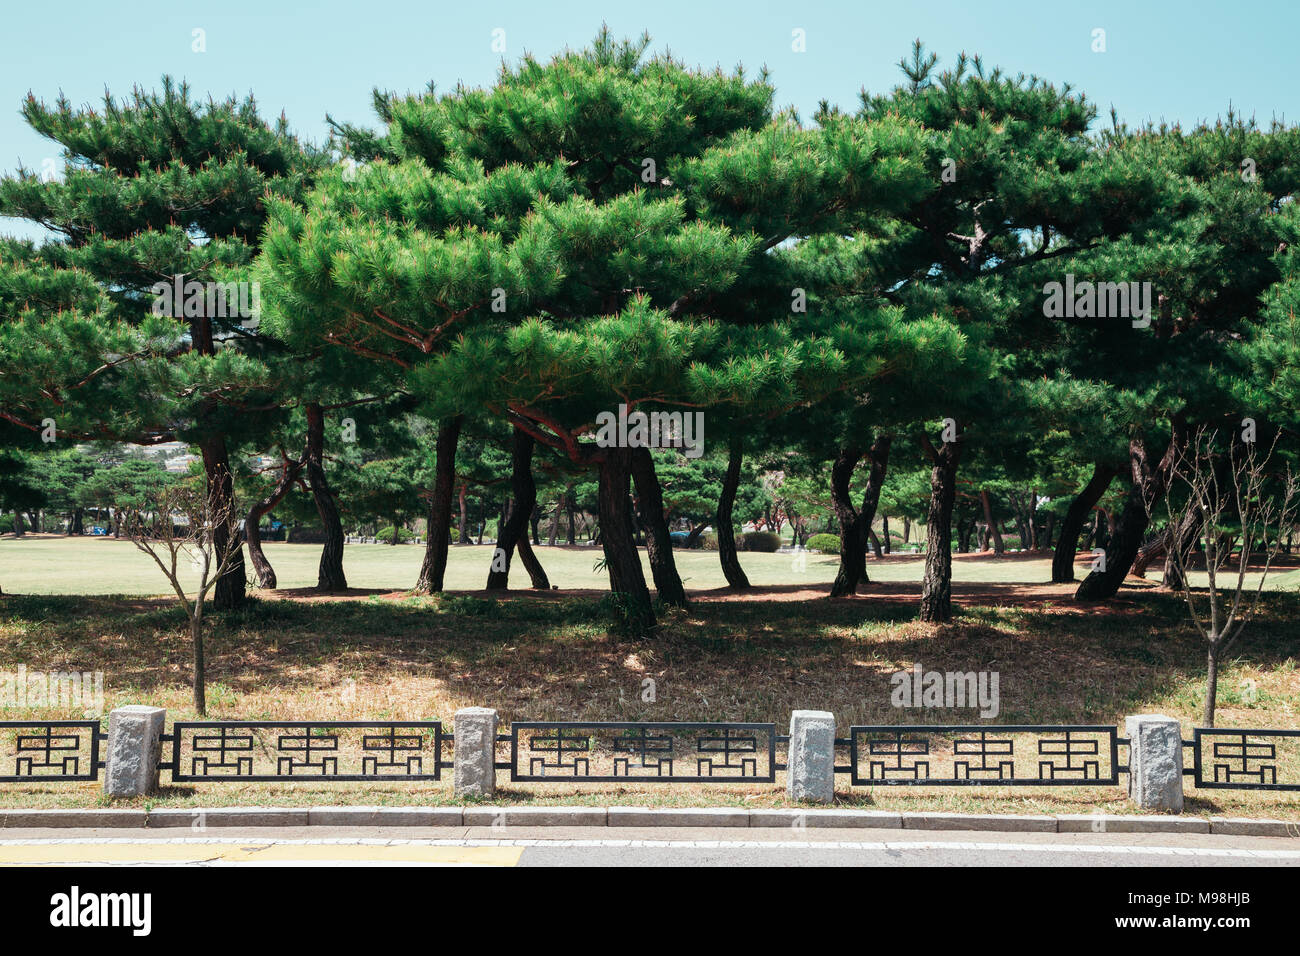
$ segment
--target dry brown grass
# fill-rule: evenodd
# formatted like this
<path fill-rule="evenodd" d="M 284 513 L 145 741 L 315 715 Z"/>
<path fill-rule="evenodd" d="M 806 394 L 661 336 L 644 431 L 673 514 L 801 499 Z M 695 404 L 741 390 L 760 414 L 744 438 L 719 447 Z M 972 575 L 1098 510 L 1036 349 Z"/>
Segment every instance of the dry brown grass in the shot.
<path fill-rule="evenodd" d="M 835 711 L 842 736 L 853 723 L 978 723 L 975 711 L 903 710 L 890 706 L 890 675 L 920 661 L 926 669 L 999 672 L 1002 723 L 1121 723 L 1125 714 L 1156 711 L 1178 716 L 1189 737 L 1202 692 L 1204 653 L 1176 598 L 1128 591 L 1115 610 L 1083 614 L 1068 606 L 966 608 L 948 627 L 919 624 L 910 605 L 867 601 L 707 602 L 668 616 L 658 639 L 635 642 L 612 636 L 597 601 L 484 600 L 476 597 L 332 602 L 257 601 L 245 611 L 215 619 L 209 643 L 209 717 L 267 720 L 444 719 L 464 705 L 491 705 L 510 720 L 721 720 L 787 723 L 791 709 L 815 708 Z M 0 670 L 104 670 L 107 708 L 132 702 L 166 706 L 172 719 L 192 719 L 187 688 L 189 653 L 180 613 L 145 599 L 48 597 L 0 598 Z M 1297 595 L 1271 594 L 1220 684 L 1220 726 L 1300 728 L 1300 674 L 1295 670 Z M 890 809 L 1029 812 L 1130 812 L 1122 792 L 1111 788 L 853 788 L 841 777 L 839 799 L 846 804 Z M 155 803 L 174 805 L 452 802 L 449 782 L 438 784 L 204 784 L 166 786 Z M 504 784 L 502 802 L 781 806 L 785 791 L 778 785 Z M 1300 794 L 1190 790 L 1189 812 L 1300 818 Z M 0 806 L 92 805 L 100 799 L 95 784 L 0 785 Z M 4 719 L 71 718 L 80 714 L 49 709 L 0 711 Z M 1283 771 L 1300 780 L 1300 761 L 1288 753 Z M 655 681 L 656 701 L 641 701 L 643 679 Z M 1242 681 L 1255 681 L 1256 700 L 1243 698 Z"/>

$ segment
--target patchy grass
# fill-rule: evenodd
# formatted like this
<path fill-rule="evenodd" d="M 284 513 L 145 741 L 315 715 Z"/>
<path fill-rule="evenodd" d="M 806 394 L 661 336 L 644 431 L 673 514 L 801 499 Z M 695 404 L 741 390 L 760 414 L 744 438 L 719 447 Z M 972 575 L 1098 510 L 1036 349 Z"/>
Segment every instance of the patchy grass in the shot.
<path fill-rule="evenodd" d="M 489 704 L 510 720 L 719 720 L 775 722 L 782 731 L 793 708 L 832 709 L 845 736 L 851 723 L 979 723 L 976 710 L 897 709 L 890 705 L 891 675 L 919 661 L 926 670 L 999 672 L 1001 705 L 996 723 L 1121 723 L 1125 714 L 1159 711 L 1179 717 L 1189 738 L 1203 702 L 1204 651 L 1176 596 L 1128 591 L 1114 608 L 1081 610 L 1063 603 L 1034 607 L 968 607 L 948 626 L 921 625 L 910 605 L 879 600 L 716 601 L 665 615 L 660 637 L 635 643 L 611 635 L 606 603 L 596 599 L 541 600 L 522 593 L 498 600 L 455 594 L 426 599 L 325 601 L 254 600 L 244 611 L 213 617 L 208 646 L 210 717 L 232 719 L 450 719 L 457 707 Z M 0 599 L 0 669 L 104 671 L 105 709 L 128 703 L 164 705 L 171 719 L 192 719 L 188 685 L 190 652 L 181 612 L 163 602 L 129 597 L 11 596 Z M 1270 594 L 1220 681 L 1220 727 L 1300 728 L 1296 594 Z M 1029 812 L 1132 812 L 1118 788 L 852 788 L 839 778 L 840 802 L 887 809 Z M 205 784 L 165 786 L 157 805 L 376 803 L 450 803 L 450 781 L 440 784 Z M 785 805 L 782 785 L 542 785 L 506 783 L 498 801 L 540 803 Z M 1192 790 L 1188 812 L 1300 818 L 1300 794 Z M 96 805 L 97 784 L 0 785 L 0 806 Z M 67 709 L 0 709 L 2 719 L 77 718 Z M 1288 752 L 1280 773 L 1300 780 L 1300 763 Z M 655 681 L 655 702 L 641 700 L 644 679 Z"/>

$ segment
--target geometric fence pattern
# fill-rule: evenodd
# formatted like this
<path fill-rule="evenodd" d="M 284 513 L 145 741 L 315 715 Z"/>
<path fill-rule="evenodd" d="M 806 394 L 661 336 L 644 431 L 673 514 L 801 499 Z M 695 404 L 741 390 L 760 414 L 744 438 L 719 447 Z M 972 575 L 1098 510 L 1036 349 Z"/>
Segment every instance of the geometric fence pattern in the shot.
<path fill-rule="evenodd" d="M 514 722 L 510 734 L 510 768 L 512 781 L 616 782 L 625 780 L 695 782 L 771 782 L 775 781 L 777 736 L 775 724 L 743 723 L 653 722 Z"/>
<path fill-rule="evenodd" d="M 407 722 L 225 721 L 175 722 L 171 736 L 172 756 L 169 766 L 174 782 L 232 779 L 247 781 L 284 781 L 308 778 L 341 781 L 386 780 L 411 781 L 437 781 L 446 762 L 443 756 L 444 735 L 440 721 Z"/>
<path fill-rule="evenodd" d="M 1192 773 L 1196 787 L 1210 789 L 1236 789 L 1300 791 L 1300 730 L 1194 728 L 1192 746 L 1193 754 Z"/>
<path fill-rule="evenodd" d="M 439 721 L 177 721 L 164 737 L 164 763 L 174 782 L 222 781 L 439 781 L 451 766 L 452 736 Z M 1115 786 L 1126 771 L 1118 749 L 1129 744 L 1112 725 L 858 725 L 836 744 L 847 749 L 849 765 L 834 767 L 858 786 Z M 693 722 L 514 722 L 500 740 L 509 744 L 510 760 L 496 764 L 518 782 L 592 782 L 771 783 L 785 766 L 777 757 L 787 741 L 771 723 Z M 1300 791 L 1300 730 L 1196 728 L 1184 747 L 1193 751 L 1187 773 L 1197 788 Z M 44 721 L 0 721 L 0 783 L 97 781 L 103 768 L 103 732 L 98 721 L 48 720 Z"/>
<path fill-rule="evenodd" d="M 1119 740 L 1115 726 L 987 725 L 956 725 L 948 726 L 855 726 L 849 729 L 853 785 L 916 786 L 1046 786 L 1117 785 L 1120 768 L 1118 754 Z"/>
<path fill-rule="evenodd" d="M 8 721 L 0 722 L 0 782 L 57 781 L 97 781 L 102 763 L 100 759 L 100 745 L 105 736 L 101 731 L 98 721 Z"/>

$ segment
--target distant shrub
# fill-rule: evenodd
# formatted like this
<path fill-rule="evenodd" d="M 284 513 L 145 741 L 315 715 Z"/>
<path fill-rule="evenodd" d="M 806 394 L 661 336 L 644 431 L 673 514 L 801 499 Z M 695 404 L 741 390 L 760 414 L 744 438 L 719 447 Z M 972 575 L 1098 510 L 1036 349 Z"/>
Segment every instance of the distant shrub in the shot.
<path fill-rule="evenodd" d="M 386 544 L 391 542 L 393 538 L 393 526 L 388 526 L 379 530 L 375 536 L 377 542 Z M 403 528 L 399 530 L 399 543 L 405 543 L 411 541 L 413 536 L 407 529 Z"/>
<path fill-rule="evenodd" d="M 742 534 L 737 544 L 738 550 L 755 552 L 776 553 L 782 544 L 780 535 L 773 532 L 765 531 L 755 531 Z"/>
<path fill-rule="evenodd" d="M 826 533 L 820 533 L 810 536 L 805 545 L 808 550 L 828 554 L 839 554 L 841 543 L 839 536 Z"/>
<path fill-rule="evenodd" d="M 698 540 L 699 547 L 705 550 L 717 551 L 719 548 L 717 535 L 713 532 L 708 532 L 701 534 Z"/>

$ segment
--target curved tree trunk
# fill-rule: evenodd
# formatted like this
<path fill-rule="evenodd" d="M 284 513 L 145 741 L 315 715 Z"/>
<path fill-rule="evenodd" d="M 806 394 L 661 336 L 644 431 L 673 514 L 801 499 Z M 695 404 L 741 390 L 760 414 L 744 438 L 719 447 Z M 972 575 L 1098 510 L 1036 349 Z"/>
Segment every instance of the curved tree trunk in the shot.
<path fill-rule="evenodd" d="M 486 586 L 488 590 L 505 590 L 508 586 L 509 568 L 517 545 L 522 550 L 528 546 L 527 538 L 528 522 L 536 503 L 536 491 L 531 469 L 535 445 L 534 437 L 516 427 L 512 436 L 512 479 L 513 503 L 508 517 L 499 528 L 497 544 Z M 534 587 L 538 586 L 534 575 Z"/>
<path fill-rule="evenodd" d="M 728 464 L 717 508 L 717 532 L 720 562 L 725 577 L 732 588 L 749 588 L 750 584 L 738 559 L 733 524 L 733 512 L 735 497 L 738 489 L 743 458 L 743 439 L 738 435 L 733 435 L 729 440 Z"/>
<path fill-rule="evenodd" d="M 199 442 L 206 477 L 209 507 L 212 514 L 233 516 L 233 479 L 228 463 L 228 456 L 224 435 L 208 433 Z M 229 567 L 218 580 L 213 590 L 213 606 L 220 610 L 232 609 L 242 605 L 245 598 L 245 570 L 243 550 L 241 545 L 236 551 Z M 233 521 L 219 523 L 213 530 L 214 553 L 225 554 L 230 536 L 239 533 Z"/>
<path fill-rule="evenodd" d="M 626 621 L 632 633 L 643 634 L 653 628 L 655 621 L 651 598 L 635 543 L 628 505 L 631 468 L 631 448 L 607 448 L 600 462 L 598 494 L 601 544 L 612 591 L 623 602 Z"/>
<path fill-rule="evenodd" d="M 683 583 L 676 568 L 669 529 L 663 506 L 662 493 L 655 469 L 653 457 L 646 446 L 633 449 L 631 470 L 641 511 L 642 522 L 646 530 L 647 554 L 658 597 L 669 605 L 683 607 L 687 604 Z"/>
<path fill-rule="evenodd" d="M 1004 554 L 1005 546 L 998 524 L 993 515 L 991 497 L 987 489 L 981 489 L 980 496 L 988 535 L 991 539 L 995 555 Z"/>
<path fill-rule="evenodd" d="M 1193 545 L 1201 531 L 1201 513 L 1195 509 L 1188 509 L 1187 513 L 1183 516 L 1176 530 L 1171 528 L 1168 533 L 1161 589 L 1181 591 L 1185 583 L 1183 569 Z M 1180 555 L 1185 560 L 1179 561 Z"/>
<path fill-rule="evenodd" d="M 1144 539 L 1149 522 L 1149 515 L 1141 482 L 1135 482 L 1126 497 L 1104 555 L 1104 565 L 1088 575 L 1076 590 L 1075 599 L 1084 601 L 1101 600 L 1111 597 L 1116 593 L 1133 565 Z"/>
<path fill-rule="evenodd" d="M 273 568 L 263 552 L 260 534 L 260 519 L 278 505 L 290 489 L 304 465 L 304 461 L 286 462 L 279 480 L 270 493 L 251 507 L 245 519 L 245 537 L 255 575 L 254 579 L 261 588 L 274 590 L 277 586 L 277 578 Z"/>
<path fill-rule="evenodd" d="M 323 461 L 324 429 L 323 409 L 316 402 L 305 405 L 307 428 L 306 476 L 318 514 L 324 527 L 325 540 L 319 564 L 317 590 L 328 592 L 346 590 L 348 586 L 343 566 L 344 536 L 336 503 L 325 476 Z"/>
<path fill-rule="evenodd" d="M 430 501 L 425 551 L 415 590 L 418 594 L 442 591 L 448 556 L 451 520 L 451 507 L 455 477 L 455 460 L 459 436 L 463 422 L 463 416 L 453 416 L 440 422 L 436 443 L 435 482 Z M 465 484 L 460 485 L 461 543 L 469 543 L 466 523 Z"/>
<path fill-rule="evenodd" d="M 955 500 L 956 473 L 961 453 L 960 442 L 945 442 L 936 453 L 927 440 L 925 444 L 932 462 L 931 491 L 927 523 L 927 545 L 920 614 L 921 620 L 929 622 L 945 622 L 951 619 L 951 579 L 952 517 Z"/>
<path fill-rule="evenodd" d="M 1168 448 L 1160 461 L 1152 466 L 1144 439 L 1137 437 L 1130 440 L 1130 454 L 1133 482 L 1115 526 L 1106 550 L 1104 566 L 1092 571 L 1076 590 L 1075 599 L 1082 601 L 1104 600 L 1115 595 L 1133 564 L 1150 521 L 1148 502 L 1154 502 L 1164 490 L 1174 463 L 1185 442 L 1185 431 L 1180 422 L 1175 420 Z"/>
<path fill-rule="evenodd" d="M 532 589 L 547 590 L 551 587 L 548 577 L 529 540 L 527 534 L 522 534 L 518 541 L 518 549 L 519 557 L 530 577 Z"/>
<path fill-rule="evenodd" d="M 831 598 L 855 594 L 858 586 L 866 578 L 865 563 L 865 544 L 860 528 L 858 512 L 851 499 L 850 485 L 853 472 L 862 456 L 861 450 L 853 446 L 845 446 L 840 449 L 831 469 L 830 491 L 833 510 L 840 525 L 840 564 L 830 592 Z"/>
<path fill-rule="evenodd" d="M 1054 552 L 1051 579 L 1053 583 L 1068 583 L 1074 581 L 1074 562 L 1080 536 L 1087 518 L 1111 484 L 1116 474 L 1115 468 L 1095 462 L 1092 473 L 1088 481 L 1075 497 L 1068 508 L 1061 525 L 1059 538 Z"/>

